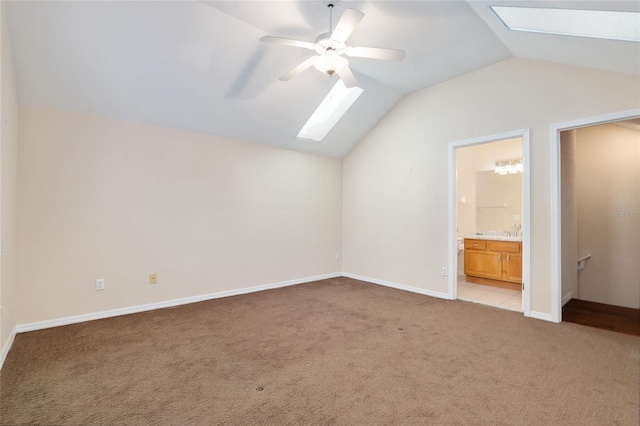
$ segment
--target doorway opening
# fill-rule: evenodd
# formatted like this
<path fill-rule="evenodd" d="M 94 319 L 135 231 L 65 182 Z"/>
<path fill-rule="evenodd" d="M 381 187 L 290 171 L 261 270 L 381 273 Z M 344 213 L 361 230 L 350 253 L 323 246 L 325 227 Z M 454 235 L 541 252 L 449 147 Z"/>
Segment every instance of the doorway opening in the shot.
<path fill-rule="evenodd" d="M 553 225 L 556 229 L 554 243 L 553 274 L 554 312 L 558 319 L 640 336 L 640 266 L 637 261 L 640 256 L 640 116 L 634 111 L 615 115 L 589 119 L 552 127 L 552 146 L 556 155 L 552 162 L 552 173 L 557 206 L 554 202 Z"/>
<path fill-rule="evenodd" d="M 449 259 L 449 298 L 465 300 L 520 312 L 530 317 L 530 289 L 528 284 L 530 275 L 530 204 L 529 129 L 456 142 L 449 144 Z"/>

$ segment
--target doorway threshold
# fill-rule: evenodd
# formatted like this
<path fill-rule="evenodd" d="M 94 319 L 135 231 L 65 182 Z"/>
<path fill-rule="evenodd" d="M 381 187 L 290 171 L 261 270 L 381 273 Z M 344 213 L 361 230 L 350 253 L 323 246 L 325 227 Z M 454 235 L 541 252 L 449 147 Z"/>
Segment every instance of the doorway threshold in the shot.
<path fill-rule="evenodd" d="M 522 305 L 522 291 L 509 289 L 468 282 L 460 278 L 458 280 L 458 288 L 457 299 L 487 305 L 518 312 L 523 312 Z"/>

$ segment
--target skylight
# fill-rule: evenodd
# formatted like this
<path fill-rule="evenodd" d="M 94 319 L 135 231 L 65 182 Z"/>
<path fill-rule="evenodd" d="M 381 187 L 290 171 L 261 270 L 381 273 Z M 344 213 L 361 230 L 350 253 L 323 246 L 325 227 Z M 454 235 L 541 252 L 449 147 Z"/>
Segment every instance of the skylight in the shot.
<path fill-rule="evenodd" d="M 345 86 L 342 80 L 338 80 L 332 89 L 309 119 L 297 136 L 297 138 L 321 142 L 340 119 L 358 98 L 364 90 L 356 86 L 349 88 Z"/>
<path fill-rule="evenodd" d="M 510 30 L 551 34 L 607 39 L 640 42 L 640 13 L 630 12 L 592 10 L 537 8 L 502 6 L 490 6 L 493 11 Z"/>

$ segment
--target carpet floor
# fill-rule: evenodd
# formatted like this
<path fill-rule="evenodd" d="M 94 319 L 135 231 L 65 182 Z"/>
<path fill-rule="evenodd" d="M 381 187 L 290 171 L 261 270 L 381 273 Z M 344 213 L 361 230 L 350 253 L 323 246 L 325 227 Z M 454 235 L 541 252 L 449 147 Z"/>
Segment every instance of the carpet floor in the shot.
<path fill-rule="evenodd" d="M 554 324 L 525 317 L 521 314 L 467 302 L 442 300 L 345 278 L 337 278 L 307 284 L 21 334 L 17 336 L 0 375 L 0 424 L 72 425 L 472 425 L 639 425 L 640 338 L 569 323 Z"/>

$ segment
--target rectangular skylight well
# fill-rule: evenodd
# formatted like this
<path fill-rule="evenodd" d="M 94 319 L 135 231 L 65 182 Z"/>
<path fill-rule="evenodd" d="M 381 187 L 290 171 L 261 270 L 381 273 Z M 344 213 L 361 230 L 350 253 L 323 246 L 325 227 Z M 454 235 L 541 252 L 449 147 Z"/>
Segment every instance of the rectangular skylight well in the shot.
<path fill-rule="evenodd" d="M 527 7 L 491 6 L 492 9 L 509 30 L 586 37 L 640 42 L 640 13 L 636 12 L 566 9 L 533 8 Z"/>
<path fill-rule="evenodd" d="M 347 88 L 341 80 L 337 82 L 298 134 L 297 138 L 321 142 L 335 125 L 364 91 L 358 87 Z"/>

